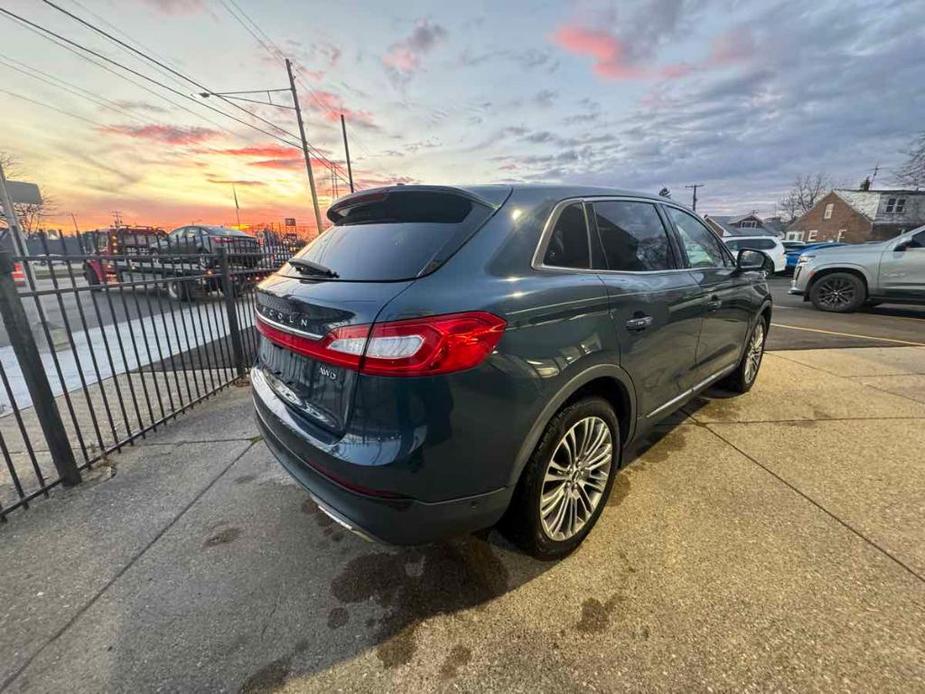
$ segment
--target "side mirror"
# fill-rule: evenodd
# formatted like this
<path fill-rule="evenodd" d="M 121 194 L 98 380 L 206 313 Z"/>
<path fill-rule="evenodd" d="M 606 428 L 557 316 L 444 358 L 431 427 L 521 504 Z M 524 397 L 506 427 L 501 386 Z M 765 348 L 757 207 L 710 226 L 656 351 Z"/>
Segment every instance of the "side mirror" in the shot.
<path fill-rule="evenodd" d="M 740 249 L 737 254 L 736 265 L 737 270 L 741 272 L 750 271 L 760 271 L 770 267 L 773 269 L 773 261 L 766 254 L 761 251 L 752 249 Z"/>
<path fill-rule="evenodd" d="M 907 239 L 896 245 L 893 250 L 895 252 L 905 252 L 912 244 L 911 239 Z"/>

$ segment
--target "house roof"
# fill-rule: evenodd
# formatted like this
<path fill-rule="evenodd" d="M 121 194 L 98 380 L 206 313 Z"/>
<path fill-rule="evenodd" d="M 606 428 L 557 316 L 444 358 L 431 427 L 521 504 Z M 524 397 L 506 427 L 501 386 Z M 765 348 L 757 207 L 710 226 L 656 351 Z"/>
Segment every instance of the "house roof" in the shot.
<path fill-rule="evenodd" d="M 909 198 L 914 197 L 925 199 L 925 191 L 915 191 L 898 189 L 876 190 L 867 191 L 846 189 L 836 189 L 832 191 L 856 211 L 871 221 L 891 221 L 902 222 L 895 215 L 887 216 L 883 214 L 878 215 L 881 200 L 884 196 Z M 912 206 L 908 205 L 906 207 L 911 210 Z"/>
<path fill-rule="evenodd" d="M 733 236 L 775 235 L 773 230 L 767 227 L 761 219 L 754 214 L 751 213 L 742 215 L 705 215 L 704 219 L 712 222 L 721 229 L 724 235 Z M 754 219 L 758 225 L 757 227 L 742 228 L 735 225 L 747 219 Z"/>

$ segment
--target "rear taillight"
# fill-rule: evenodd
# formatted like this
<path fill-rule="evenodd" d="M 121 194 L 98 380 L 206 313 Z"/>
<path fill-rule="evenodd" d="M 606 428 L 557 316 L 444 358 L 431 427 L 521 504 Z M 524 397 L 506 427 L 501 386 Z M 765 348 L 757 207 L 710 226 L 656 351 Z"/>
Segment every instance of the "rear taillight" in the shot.
<path fill-rule="evenodd" d="M 333 330 L 320 340 L 312 340 L 271 326 L 258 316 L 257 325 L 261 333 L 275 343 L 300 354 L 356 370 L 366 374 L 394 376 L 418 376 L 440 374 L 468 369 L 478 365 L 492 352 L 505 330 L 506 322 L 493 314 L 485 312 L 469 312 L 419 318 L 369 325 L 347 326 Z"/>

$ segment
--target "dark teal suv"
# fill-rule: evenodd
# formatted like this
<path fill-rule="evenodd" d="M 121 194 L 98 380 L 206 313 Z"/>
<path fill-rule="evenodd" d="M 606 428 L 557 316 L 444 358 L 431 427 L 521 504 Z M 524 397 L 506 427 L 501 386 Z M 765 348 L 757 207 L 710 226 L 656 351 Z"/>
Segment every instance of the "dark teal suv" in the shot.
<path fill-rule="evenodd" d="M 771 298 L 761 270 L 765 258 L 759 251 L 743 250 L 735 257 L 695 214 L 670 200 L 617 190 L 570 186 L 494 185 L 465 187 L 399 186 L 360 192 L 338 200 L 327 213 L 333 225 L 259 286 L 257 325 L 262 337 L 252 378 L 257 417 L 269 446 L 289 473 L 305 487 L 324 512 L 360 535 L 394 544 L 415 544 L 496 525 L 528 552 L 547 559 L 566 555 L 584 539 L 602 512 L 627 444 L 708 386 L 719 382 L 738 393 L 750 389 L 757 376 L 771 315 Z"/>

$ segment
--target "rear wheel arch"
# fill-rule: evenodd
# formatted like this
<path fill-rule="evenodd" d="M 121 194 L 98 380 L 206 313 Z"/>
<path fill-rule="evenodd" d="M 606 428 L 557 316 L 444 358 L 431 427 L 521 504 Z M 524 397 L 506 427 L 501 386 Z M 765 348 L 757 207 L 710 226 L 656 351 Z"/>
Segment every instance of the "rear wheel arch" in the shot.
<path fill-rule="evenodd" d="M 509 483 L 513 487 L 517 484 L 529 459 L 533 453 L 549 423 L 562 409 L 572 403 L 590 396 L 598 396 L 609 402 L 614 409 L 619 425 L 622 442 L 625 446 L 633 435 L 636 412 L 635 399 L 635 392 L 628 374 L 619 367 L 612 364 L 600 364 L 589 368 L 566 383 L 542 410 L 524 440 L 516 458 Z"/>

